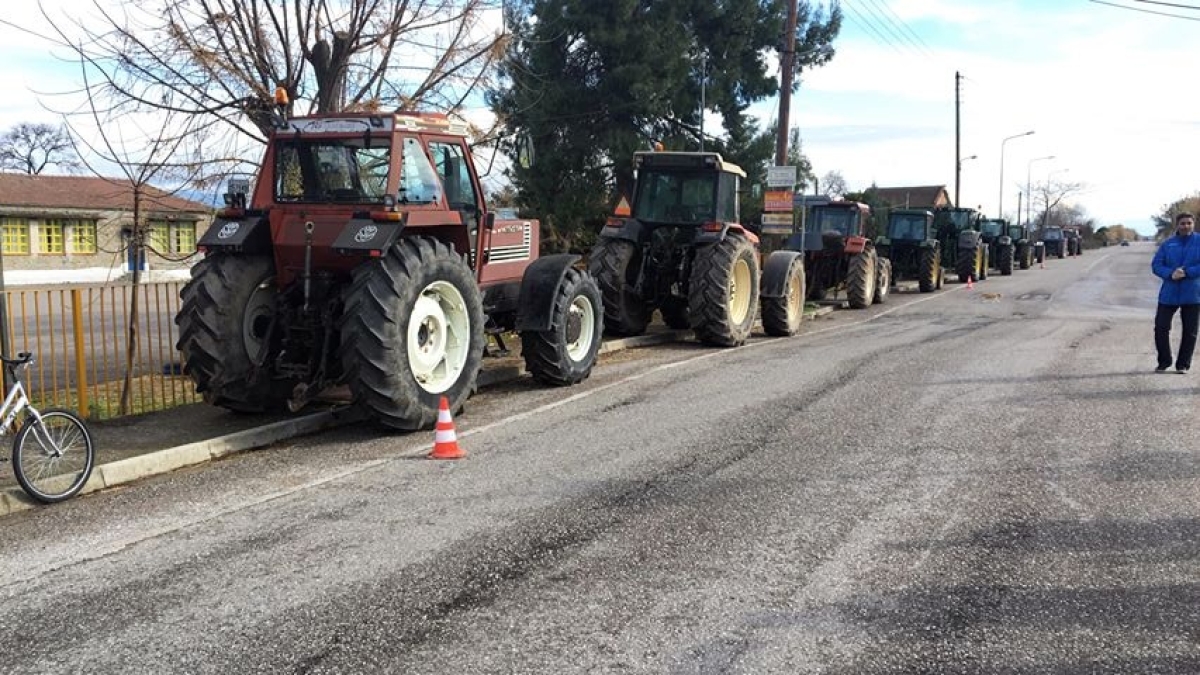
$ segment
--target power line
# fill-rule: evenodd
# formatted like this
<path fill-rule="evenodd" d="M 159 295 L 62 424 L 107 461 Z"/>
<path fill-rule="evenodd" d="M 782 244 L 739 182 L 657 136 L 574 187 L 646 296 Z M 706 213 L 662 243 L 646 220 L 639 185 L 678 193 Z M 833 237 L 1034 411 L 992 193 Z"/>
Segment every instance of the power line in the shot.
<path fill-rule="evenodd" d="M 862 0 L 862 4 L 861 9 L 870 14 L 872 20 L 892 37 L 896 39 L 897 43 L 907 48 L 904 40 L 904 36 L 896 31 L 893 24 L 887 20 L 887 16 L 882 16 L 874 9 L 873 4 L 868 4 L 870 0 Z"/>
<path fill-rule="evenodd" d="M 1194 21 L 1200 21 L 1200 17 L 1193 17 L 1163 12 L 1140 8 L 1127 6 L 1101 0 L 1089 0 L 1089 2 L 1122 9 L 1144 13 L 1168 17 Z"/>
<path fill-rule="evenodd" d="M 928 49 L 928 46 L 921 39 L 907 24 L 902 18 L 893 11 L 886 0 L 865 0 L 872 5 L 879 8 L 884 17 L 896 30 L 907 43 L 912 45 L 926 56 L 932 56 Z"/>
<path fill-rule="evenodd" d="M 1200 6 L 1180 4 L 1177 3 L 1165 2 L 1158 0 L 1133 0 L 1139 2 L 1176 8 L 1200 10 Z"/>
<path fill-rule="evenodd" d="M 874 24 L 862 16 L 855 7 L 848 2 L 843 5 L 855 16 L 848 16 L 851 20 L 855 24 L 868 29 L 876 36 L 876 41 L 891 47 L 896 50 L 899 54 L 903 55 L 905 53 L 895 43 L 877 29 Z"/>

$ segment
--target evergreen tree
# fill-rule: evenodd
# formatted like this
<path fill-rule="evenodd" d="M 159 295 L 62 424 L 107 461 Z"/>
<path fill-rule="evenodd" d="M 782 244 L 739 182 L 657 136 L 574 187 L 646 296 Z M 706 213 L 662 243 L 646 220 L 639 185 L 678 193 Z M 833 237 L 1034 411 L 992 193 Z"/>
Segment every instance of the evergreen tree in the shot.
<path fill-rule="evenodd" d="M 724 133 L 718 137 L 705 126 L 703 146 L 742 166 L 753 181 L 763 172 L 772 155 L 774 131 L 762 131 L 746 112 L 751 103 L 777 94 L 778 84 L 763 57 L 766 50 L 779 47 L 786 11 L 785 0 L 524 0 L 511 3 L 507 19 L 513 36 L 500 70 L 505 86 L 489 92 L 490 103 L 509 133 L 504 148 L 514 158 L 521 142 L 532 148 L 532 163 L 514 163 L 511 174 L 523 207 L 542 218 L 550 246 L 584 248 L 613 203 L 615 193 L 631 197 L 633 175 L 632 154 L 660 142 L 669 150 L 699 150 L 701 143 L 701 89 L 707 109 L 718 113 Z M 832 58 L 832 50 L 817 52 L 816 47 L 830 44 L 840 28 L 841 14 L 836 4 L 828 11 L 801 1 L 796 44 L 800 65 L 818 65 Z"/>

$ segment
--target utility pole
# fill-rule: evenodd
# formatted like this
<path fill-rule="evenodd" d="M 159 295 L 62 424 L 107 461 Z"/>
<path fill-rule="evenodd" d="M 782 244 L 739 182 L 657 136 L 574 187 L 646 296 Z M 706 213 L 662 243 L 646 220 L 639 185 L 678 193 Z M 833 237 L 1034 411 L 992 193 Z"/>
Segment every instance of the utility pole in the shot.
<path fill-rule="evenodd" d="M 797 4 L 799 0 L 788 0 L 788 11 L 784 34 L 782 40 L 780 105 L 775 160 L 775 166 L 785 166 L 787 159 L 791 91 L 794 77 L 795 37 L 798 14 Z"/>
<path fill-rule="evenodd" d="M 700 110 L 699 131 L 700 139 L 699 148 L 702 153 L 705 149 L 704 126 L 704 120 L 706 105 L 705 99 L 706 87 L 706 61 L 707 57 L 706 53 L 701 53 L 701 91 Z"/>
<path fill-rule="evenodd" d="M 956 158 L 955 162 L 956 166 L 955 177 L 955 190 L 954 203 L 956 207 L 960 205 L 961 159 L 961 144 L 960 109 L 961 105 L 960 94 L 961 88 L 960 84 L 962 77 L 960 73 L 956 70 L 955 77 L 955 152 Z"/>

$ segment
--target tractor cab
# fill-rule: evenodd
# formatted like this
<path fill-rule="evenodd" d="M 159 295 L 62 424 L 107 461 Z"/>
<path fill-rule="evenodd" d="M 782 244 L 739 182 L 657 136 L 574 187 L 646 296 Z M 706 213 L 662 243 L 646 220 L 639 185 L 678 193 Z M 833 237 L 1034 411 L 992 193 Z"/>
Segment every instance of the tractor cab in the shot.
<path fill-rule="evenodd" d="M 851 201 L 834 201 L 813 207 L 804 232 L 793 235 L 785 245 L 785 249 L 809 252 L 826 252 L 837 255 L 841 255 L 845 247 L 856 240 L 860 242 L 856 249 L 861 250 L 871 213 L 870 207 L 862 203 Z"/>
<path fill-rule="evenodd" d="M 878 242 L 879 246 L 886 243 L 907 242 L 921 242 L 935 239 L 934 216 L 932 212 L 920 209 L 895 209 L 890 212 L 888 218 L 887 240 Z"/>
<path fill-rule="evenodd" d="M 702 227 L 711 223 L 735 223 L 740 222 L 738 196 L 740 182 L 746 176 L 740 167 L 723 161 L 719 154 L 699 152 L 657 152 L 635 152 L 634 161 L 637 178 L 631 217 L 646 224 Z"/>

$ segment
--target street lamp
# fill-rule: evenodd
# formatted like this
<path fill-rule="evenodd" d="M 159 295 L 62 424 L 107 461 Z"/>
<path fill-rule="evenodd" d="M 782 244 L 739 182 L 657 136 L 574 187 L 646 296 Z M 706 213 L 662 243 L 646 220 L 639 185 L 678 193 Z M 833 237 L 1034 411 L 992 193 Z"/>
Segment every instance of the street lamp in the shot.
<path fill-rule="evenodd" d="M 1032 130 L 1026 132 L 1008 137 L 1002 140 L 1001 149 L 1000 178 L 1000 191 L 998 203 L 998 209 L 997 218 L 1003 218 L 1003 211 L 1002 206 L 1003 198 L 1004 160 L 1005 144 L 1010 140 L 1017 138 L 1031 135 L 1036 133 Z"/>
<path fill-rule="evenodd" d="M 977 155 L 972 155 L 967 157 L 959 159 L 956 166 L 955 196 L 954 201 L 955 206 L 960 206 L 960 196 L 959 192 L 961 172 L 963 162 L 968 160 L 977 158 Z"/>
<path fill-rule="evenodd" d="M 1027 165 L 1027 183 L 1025 195 L 1026 195 L 1026 223 L 1029 223 L 1031 219 L 1031 206 L 1032 202 L 1031 183 L 1031 170 L 1032 164 L 1038 161 L 1055 159 L 1054 155 L 1030 159 Z M 1019 221 L 1019 212 L 1018 219 Z"/>

